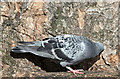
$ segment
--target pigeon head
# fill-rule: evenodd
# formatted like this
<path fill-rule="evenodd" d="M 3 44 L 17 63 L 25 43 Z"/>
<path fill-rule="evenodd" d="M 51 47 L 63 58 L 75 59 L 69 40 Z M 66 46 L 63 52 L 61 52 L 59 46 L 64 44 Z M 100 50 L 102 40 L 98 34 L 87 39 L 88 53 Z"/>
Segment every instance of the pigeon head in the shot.
<path fill-rule="evenodd" d="M 104 50 L 104 47 L 102 43 L 98 42 L 96 43 L 97 51 L 96 49 L 97 53 L 96 51 L 97 55 L 101 54 Z"/>

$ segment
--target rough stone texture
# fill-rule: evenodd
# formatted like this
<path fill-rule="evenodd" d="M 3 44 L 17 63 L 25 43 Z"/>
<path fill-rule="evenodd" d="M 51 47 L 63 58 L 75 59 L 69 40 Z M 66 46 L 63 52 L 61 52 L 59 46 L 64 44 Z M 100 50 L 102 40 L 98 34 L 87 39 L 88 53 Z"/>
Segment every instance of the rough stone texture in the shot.
<path fill-rule="evenodd" d="M 102 5 L 96 2 L 92 3 L 56 3 L 51 3 L 46 5 L 46 6 L 49 11 L 49 19 L 50 23 L 47 28 L 49 32 L 55 35 L 67 33 L 79 35 L 81 35 L 91 39 L 91 40 L 98 41 L 102 42 L 103 43 L 105 47 L 105 51 L 101 54 L 100 60 L 99 60 L 93 65 L 92 70 L 99 70 L 112 71 L 116 71 L 118 67 L 118 58 L 117 51 L 116 47 L 119 46 L 118 43 L 118 11 L 119 3 L 115 2 L 117 3 L 108 4 L 110 3 L 102 3 Z M 55 8 L 54 9 L 51 7 L 55 6 Z M 94 66 L 97 65 L 96 67 Z"/>
<path fill-rule="evenodd" d="M 109 72 L 101 75 L 104 76 L 111 76 L 115 74 L 116 75 L 118 70 L 120 70 L 119 64 L 120 60 L 119 61 L 120 54 L 119 37 L 120 33 L 118 29 L 119 29 L 120 23 L 119 17 L 120 13 L 120 3 L 118 2 L 110 3 L 102 2 L 95 2 L 91 3 L 87 2 L 83 3 L 72 3 L 74 2 L 68 3 L 69 2 L 63 3 L 51 3 L 37 2 L 25 3 L 19 2 L 17 3 L 0 3 L 2 4 L 1 13 L 0 31 L 2 35 L 2 38 L 0 38 L 2 45 L 0 55 L 1 58 L 2 56 L 2 63 L 0 59 L 0 65 L 3 69 L 2 68 L 3 73 L 3 77 L 11 76 L 16 77 L 22 77 L 27 76 L 31 77 L 36 76 L 55 76 L 55 74 L 59 77 L 59 75 L 62 76 L 69 76 L 72 74 L 67 74 L 65 75 L 64 72 L 60 73 L 50 73 L 50 72 L 55 71 L 65 71 L 66 69 L 61 67 L 61 66 L 53 62 L 48 59 L 45 59 L 31 54 L 23 55 L 11 54 L 10 51 L 11 47 L 15 46 L 16 42 L 19 41 L 34 41 L 41 40 L 47 37 L 54 36 L 62 34 L 72 34 L 81 35 L 86 37 L 94 41 L 99 41 L 103 43 L 105 47 L 105 51 L 98 57 L 94 59 L 85 60 L 85 61 L 79 64 L 72 68 L 81 68 L 85 69 L 86 74 L 81 76 L 87 77 L 88 76 L 101 76 L 97 74 L 95 75 L 92 73 L 89 74 L 88 71 L 98 72 L 102 71 L 105 72 Z M 49 71 L 49 72 L 45 72 L 45 71 Z"/>

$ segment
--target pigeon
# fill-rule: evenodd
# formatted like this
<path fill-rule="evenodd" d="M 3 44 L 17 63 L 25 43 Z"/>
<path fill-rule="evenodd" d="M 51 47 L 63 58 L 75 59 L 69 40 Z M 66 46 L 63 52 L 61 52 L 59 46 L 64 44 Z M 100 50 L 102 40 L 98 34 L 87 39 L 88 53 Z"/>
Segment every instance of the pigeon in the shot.
<path fill-rule="evenodd" d="M 46 38 L 41 41 L 37 41 L 29 42 L 21 41 L 17 43 L 19 44 L 15 46 L 17 47 L 13 47 L 11 51 L 15 53 L 32 53 L 38 56 L 39 56 L 51 59 L 60 61 L 59 65 L 60 64 L 63 68 L 64 67 L 69 70 L 71 70 L 68 72 L 72 72 L 74 75 L 79 74 L 83 74 L 85 73 L 78 71 L 80 70 L 74 70 L 69 66 L 77 64 L 86 59 L 92 58 L 95 57 L 101 53 L 104 49 L 104 47 L 102 43 L 98 42 L 94 42 L 85 37 L 81 36 L 79 36 L 71 34 L 62 34 L 64 35 L 59 35 L 55 37 Z"/>

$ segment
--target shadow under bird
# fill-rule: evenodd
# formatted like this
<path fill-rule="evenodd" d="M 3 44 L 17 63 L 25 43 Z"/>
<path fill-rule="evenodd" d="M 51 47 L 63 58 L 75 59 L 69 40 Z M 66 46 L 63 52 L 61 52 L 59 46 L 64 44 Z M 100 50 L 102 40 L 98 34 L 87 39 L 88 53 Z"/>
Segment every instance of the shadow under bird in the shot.
<path fill-rule="evenodd" d="M 60 35 L 55 37 L 47 38 L 42 41 L 27 42 L 21 41 L 20 43 L 19 41 L 17 46 L 12 48 L 12 52 L 17 53 L 32 53 L 39 56 L 47 58 L 54 59 L 60 61 L 60 65 L 63 67 L 67 67 L 66 68 L 71 71 L 68 71 L 74 73 L 74 75 L 79 74 L 83 74 L 83 72 L 81 72 L 78 70 L 74 70 L 69 66 L 77 64 L 86 59 L 92 58 L 100 54 L 104 49 L 104 47 L 102 43 L 98 42 L 97 43 L 93 42 L 90 40 L 82 36 L 70 35 L 71 34 L 66 34 L 64 35 Z"/>

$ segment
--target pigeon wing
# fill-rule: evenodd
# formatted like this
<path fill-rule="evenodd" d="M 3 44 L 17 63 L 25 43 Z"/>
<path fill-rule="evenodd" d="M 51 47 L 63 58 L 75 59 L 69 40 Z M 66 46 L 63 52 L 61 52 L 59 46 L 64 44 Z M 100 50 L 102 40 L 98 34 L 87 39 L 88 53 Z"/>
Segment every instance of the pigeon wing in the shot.
<path fill-rule="evenodd" d="M 58 49 L 56 49 L 54 50 L 55 54 L 61 58 L 63 58 L 64 60 L 65 56 L 69 58 L 66 59 L 70 58 L 68 59 L 76 60 L 81 56 L 84 54 L 85 46 L 84 40 L 86 40 L 82 37 L 79 37 L 75 35 L 59 35 L 61 36 L 57 36 L 56 38 L 58 41 L 58 47 L 59 45 Z M 61 56 L 63 55 L 64 53 L 64 56 Z M 62 55 L 58 55 L 61 54 L 62 54 Z"/>

